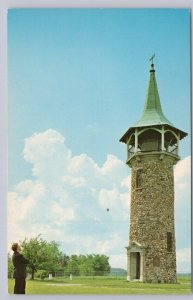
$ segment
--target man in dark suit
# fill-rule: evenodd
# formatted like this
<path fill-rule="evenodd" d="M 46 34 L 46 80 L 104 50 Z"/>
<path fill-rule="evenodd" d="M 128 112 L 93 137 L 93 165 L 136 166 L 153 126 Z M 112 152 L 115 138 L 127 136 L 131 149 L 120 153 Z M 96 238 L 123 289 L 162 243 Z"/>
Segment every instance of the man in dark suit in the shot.
<path fill-rule="evenodd" d="M 20 248 L 17 242 L 12 245 L 12 249 L 14 252 L 12 258 L 13 265 L 14 267 L 14 276 L 13 276 L 15 279 L 14 294 L 25 294 L 26 280 L 26 266 L 28 261 L 24 257 L 20 252 L 21 249 Z"/>

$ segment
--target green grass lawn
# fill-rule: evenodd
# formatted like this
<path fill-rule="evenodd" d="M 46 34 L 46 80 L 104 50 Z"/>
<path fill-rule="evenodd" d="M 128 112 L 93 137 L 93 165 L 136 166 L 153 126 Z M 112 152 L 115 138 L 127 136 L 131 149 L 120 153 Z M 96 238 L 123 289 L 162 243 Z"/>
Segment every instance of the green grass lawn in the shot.
<path fill-rule="evenodd" d="M 74 277 L 73 280 L 69 280 L 69 278 L 60 278 L 62 277 L 51 280 L 27 280 L 26 289 L 26 294 L 120 294 L 168 294 L 192 294 L 191 285 L 191 278 L 186 278 L 180 277 L 177 284 L 151 284 L 135 282 L 127 282 L 125 278 L 93 277 Z M 12 294 L 13 292 L 14 280 L 9 278 L 8 285 L 8 292 Z"/>

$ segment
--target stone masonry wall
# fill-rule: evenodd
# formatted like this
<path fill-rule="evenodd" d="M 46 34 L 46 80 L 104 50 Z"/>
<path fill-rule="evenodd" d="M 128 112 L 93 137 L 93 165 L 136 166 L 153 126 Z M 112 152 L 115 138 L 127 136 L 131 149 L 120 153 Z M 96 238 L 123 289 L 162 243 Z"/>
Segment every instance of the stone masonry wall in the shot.
<path fill-rule="evenodd" d="M 144 281 L 149 282 L 159 282 L 176 283 L 176 257 L 175 240 L 174 217 L 174 189 L 173 166 L 176 162 L 176 158 L 171 155 L 167 154 L 163 157 L 158 154 L 152 155 L 136 155 L 131 162 L 132 171 L 131 192 L 130 230 L 129 239 L 130 243 L 134 241 L 146 247 L 145 253 L 144 270 Z M 140 187 L 136 186 L 137 169 L 142 169 Z M 168 246 L 168 233 L 172 236 L 172 240 L 169 241 L 170 245 Z"/>

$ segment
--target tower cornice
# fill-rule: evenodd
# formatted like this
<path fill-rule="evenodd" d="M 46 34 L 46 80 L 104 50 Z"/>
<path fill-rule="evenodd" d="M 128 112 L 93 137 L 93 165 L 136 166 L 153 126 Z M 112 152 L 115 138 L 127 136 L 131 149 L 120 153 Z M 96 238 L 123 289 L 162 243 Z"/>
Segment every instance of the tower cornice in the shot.
<path fill-rule="evenodd" d="M 136 161 L 138 162 L 145 161 L 147 160 L 148 162 L 151 158 L 152 161 L 152 159 L 161 161 L 167 158 L 171 160 L 172 160 L 174 166 L 180 159 L 181 158 L 177 155 L 170 153 L 169 153 L 166 151 L 153 151 L 151 152 L 140 152 L 134 153 L 131 157 L 127 159 L 126 164 L 132 167 L 132 166 Z"/>

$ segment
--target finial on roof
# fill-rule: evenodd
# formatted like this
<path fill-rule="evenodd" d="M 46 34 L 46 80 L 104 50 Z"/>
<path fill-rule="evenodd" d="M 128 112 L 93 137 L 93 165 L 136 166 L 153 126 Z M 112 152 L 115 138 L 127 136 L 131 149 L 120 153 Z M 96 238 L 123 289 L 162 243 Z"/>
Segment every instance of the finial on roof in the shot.
<path fill-rule="evenodd" d="M 155 72 L 154 67 L 153 59 L 155 58 L 155 52 L 149 60 L 150 62 L 151 60 L 151 68 L 150 72 Z"/>
<path fill-rule="evenodd" d="M 152 62 L 152 66 L 153 64 L 153 60 L 155 57 L 155 52 L 150 59 L 148 60 Z"/>

